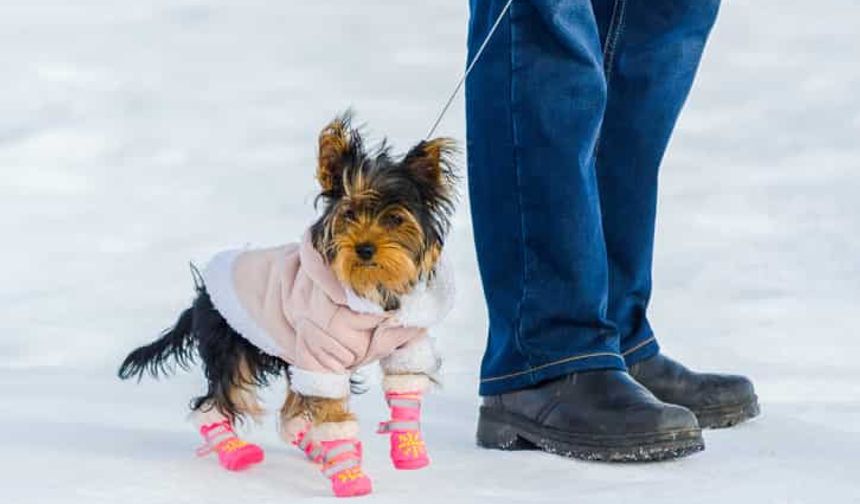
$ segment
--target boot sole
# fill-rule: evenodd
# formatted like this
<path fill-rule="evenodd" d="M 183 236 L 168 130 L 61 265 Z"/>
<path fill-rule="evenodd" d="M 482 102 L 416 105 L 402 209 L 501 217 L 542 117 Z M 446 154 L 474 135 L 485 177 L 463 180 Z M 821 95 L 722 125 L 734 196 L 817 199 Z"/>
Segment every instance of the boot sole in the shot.
<path fill-rule="evenodd" d="M 695 415 L 701 428 L 714 429 L 728 428 L 753 418 L 760 414 L 760 408 L 757 400 L 757 396 L 754 395 L 751 399 L 744 403 L 733 405 L 727 405 L 711 408 L 691 409 Z"/>
<path fill-rule="evenodd" d="M 594 435 L 570 433 L 546 427 L 521 416 L 481 406 L 478 424 L 477 444 L 485 448 L 505 450 L 540 450 L 567 457 L 591 461 L 622 462 L 633 462 L 656 461 L 680 458 L 704 450 L 705 445 L 699 428 L 630 435 Z"/>

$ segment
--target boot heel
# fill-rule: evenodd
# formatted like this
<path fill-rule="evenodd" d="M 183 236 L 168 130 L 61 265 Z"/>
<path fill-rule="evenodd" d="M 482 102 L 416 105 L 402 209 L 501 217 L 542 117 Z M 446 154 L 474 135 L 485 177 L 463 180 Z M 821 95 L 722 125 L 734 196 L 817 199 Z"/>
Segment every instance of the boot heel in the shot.
<path fill-rule="evenodd" d="M 519 436 L 515 428 L 508 424 L 493 418 L 493 414 L 485 407 L 481 407 L 479 415 L 477 434 L 477 445 L 485 448 L 516 451 L 523 450 L 533 450 L 538 448 L 535 445 Z"/>

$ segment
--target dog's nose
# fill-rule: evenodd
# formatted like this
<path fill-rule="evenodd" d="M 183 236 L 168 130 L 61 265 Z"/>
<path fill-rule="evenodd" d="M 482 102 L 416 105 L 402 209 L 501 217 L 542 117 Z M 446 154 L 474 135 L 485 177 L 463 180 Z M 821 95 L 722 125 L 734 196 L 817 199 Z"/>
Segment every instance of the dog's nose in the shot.
<path fill-rule="evenodd" d="M 355 246 L 355 250 L 358 257 L 363 260 L 368 260 L 372 258 L 375 252 L 375 247 L 373 244 L 365 242 L 366 243 L 361 243 Z"/>

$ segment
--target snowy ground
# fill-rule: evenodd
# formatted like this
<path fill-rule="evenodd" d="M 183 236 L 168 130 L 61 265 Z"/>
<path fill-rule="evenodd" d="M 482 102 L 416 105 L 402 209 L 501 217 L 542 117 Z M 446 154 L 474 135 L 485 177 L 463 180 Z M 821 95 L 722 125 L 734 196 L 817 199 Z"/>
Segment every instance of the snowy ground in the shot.
<path fill-rule="evenodd" d="M 183 419 L 186 400 L 201 387 L 196 373 L 166 383 L 119 383 L 112 374 L 125 351 L 155 335 L 190 298 L 189 259 L 202 260 L 219 247 L 245 242 L 277 243 L 296 237 L 312 216 L 314 138 L 321 124 L 350 104 L 377 134 L 388 134 L 400 148 L 421 137 L 463 65 L 466 1 L 342 0 L 293 2 L 268 0 L 7 0 L 0 3 L 0 207 L 0 413 L 0 491 L 9 503 L 286 503 L 329 498 L 324 481 L 298 455 L 278 442 L 271 421 L 248 434 L 267 448 L 267 463 L 246 474 L 226 474 L 212 461 L 192 457 L 197 438 Z M 860 339 L 855 331 L 860 324 L 860 160 L 860 4 L 853 0 L 802 2 L 737 0 L 726 3 L 695 90 L 663 169 L 653 320 L 665 349 L 695 366 L 748 373 L 755 379 L 765 412 L 760 419 L 732 430 L 706 433 L 707 451 L 681 461 L 647 465 L 604 465 L 573 461 L 542 454 L 481 451 L 474 446 L 477 370 L 486 327 L 465 204 L 460 210 L 451 244 L 460 282 L 456 312 L 437 334 L 447 358 L 446 387 L 428 402 L 426 428 L 435 465 L 420 473 L 397 473 L 388 466 L 384 440 L 369 433 L 383 412 L 377 391 L 355 401 L 366 427 L 367 467 L 377 483 L 373 502 L 454 502 L 860 502 Z M 443 127 L 444 133 L 463 138 L 462 103 L 459 99 Z M 280 391 L 266 393 L 275 405 Z"/>

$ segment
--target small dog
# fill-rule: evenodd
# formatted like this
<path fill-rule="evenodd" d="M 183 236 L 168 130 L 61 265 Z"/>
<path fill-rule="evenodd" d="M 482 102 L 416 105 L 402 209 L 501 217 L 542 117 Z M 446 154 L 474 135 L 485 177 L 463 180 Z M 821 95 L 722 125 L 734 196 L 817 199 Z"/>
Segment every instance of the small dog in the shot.
<path fill-rule="evenodd" d="M 282 437 L 301 448 L 312 461 L 320 463 L 337 496 L 363 495 L 371 492 L 371 480 L 363 473 L 357 423 L 348 406 L 348 396 L 357 384 L 350 378 L 357 367 L 379 359 L 384 374 L 383 385 L 391 413 L 389 421 L 381 423 L 379 432 L 390 434 L 391 458 L 397 469 L 418 469 L 430 463 L 419 427 L 421 397 L 431 384 L 440 365 L 426 330 L 449 312 L 453 298 L 453 281 L 441 256 L 456 198 L 456 175 L 453 167 L 454 141 L 443 138 L 420 142 L 403 157 L 394 157 L 384 142 L 377 149 L 366 150 L 359 131 L 353 127 L 347 113 L 328 124 L 320 134 L 317 174 L 324 210 L 299 243 L 266 249 L 224 251 L 214 257 L 201 274 L 194 268 L 197 295 L 192 305 L 159 340 L 130 352 L 118 371 L 122 379 L 167 373 L 171 359 L 185 370 L 200 356 L 209 389 L 191 402 L 192 415 L 205 442 L 199 454 L 216 452 L 223 467 L 235 471 L 263 460 L 262 448 L 237 438 L 232 426 L 244 417 L 259 417 L 263 412 L 254 389 L 286 374 L 290 388 L 280 413 Z"/>

